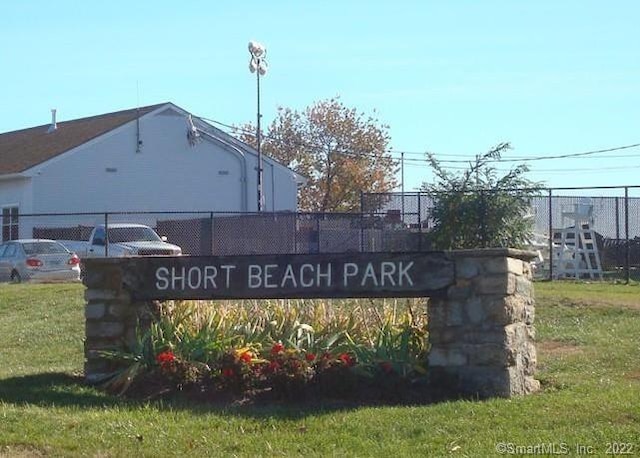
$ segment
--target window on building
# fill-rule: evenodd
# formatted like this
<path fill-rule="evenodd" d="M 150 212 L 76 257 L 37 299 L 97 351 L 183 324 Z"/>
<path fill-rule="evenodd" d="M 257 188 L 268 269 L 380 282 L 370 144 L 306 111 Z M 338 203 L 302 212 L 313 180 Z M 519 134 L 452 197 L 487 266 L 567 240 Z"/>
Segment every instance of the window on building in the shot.
<path fill-rule="evenodd" d="M 17 206 L 13 207 L 6 207 L 2 208 L 2 241 L 15 240 L 19 238 L 19 227 L 18 216 L 19 212 Z"/>

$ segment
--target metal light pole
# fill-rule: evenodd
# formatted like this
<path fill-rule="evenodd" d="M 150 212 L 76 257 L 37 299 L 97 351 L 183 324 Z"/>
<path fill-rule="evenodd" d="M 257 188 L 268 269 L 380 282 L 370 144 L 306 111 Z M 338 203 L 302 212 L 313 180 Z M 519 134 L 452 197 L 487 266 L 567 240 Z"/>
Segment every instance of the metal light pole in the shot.
<path fill-rule="evenodd" d="M 261 148 L 261 131 L 260 92 L 260 76 L 264 76 L 267 72 L 266 49 L 263 45 L 255 41 L 249 41 L 248 48 L 251 56 L 250 61 L 249 68 L 251 72 L 256 74 L 257 93 L 257 113 L 256 136 L 258 159 L 257 184 L 257 206 L 258 212 L 262 212 L 264 207 L 263 182 L 263 164 Z"/>
<path fill-rule="evenodd" d="M 404 152 L 401 152 L 401 213 L 402 223 L 404 226 L 405 220 L 405 189 L 404 166 Z"/>

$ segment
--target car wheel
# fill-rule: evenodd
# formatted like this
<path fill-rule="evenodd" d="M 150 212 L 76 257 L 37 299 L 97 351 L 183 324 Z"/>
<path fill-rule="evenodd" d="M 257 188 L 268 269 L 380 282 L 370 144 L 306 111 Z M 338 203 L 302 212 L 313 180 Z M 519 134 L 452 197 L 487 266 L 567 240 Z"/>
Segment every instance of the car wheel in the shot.
<path fill-rule="evenodd" d="M 19 273 L 18 272 L 14 270 L 11 274 L 11 282 L 14 283 L 21 283 L 22 279 Z"/>

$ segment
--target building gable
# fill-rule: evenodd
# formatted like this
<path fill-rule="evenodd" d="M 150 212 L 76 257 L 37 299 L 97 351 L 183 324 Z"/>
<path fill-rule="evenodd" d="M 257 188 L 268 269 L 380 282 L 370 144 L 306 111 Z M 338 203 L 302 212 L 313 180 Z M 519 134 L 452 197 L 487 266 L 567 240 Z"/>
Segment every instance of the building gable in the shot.
<path fill-rule="evenodd" d="M 23 172 L 33 167 L 87 142 L 152 111 L 166 104 L 164 103 L 150 106 L 57 123 L 57 129 L 49 133 L 49 124 L 11 132 L 0 134 L 0 176 Z"/>

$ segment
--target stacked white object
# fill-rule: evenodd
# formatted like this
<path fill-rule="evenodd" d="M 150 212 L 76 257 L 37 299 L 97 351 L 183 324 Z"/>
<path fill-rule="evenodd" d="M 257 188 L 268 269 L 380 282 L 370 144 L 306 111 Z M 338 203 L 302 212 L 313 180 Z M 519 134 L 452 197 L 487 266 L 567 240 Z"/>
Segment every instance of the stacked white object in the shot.
<path fill-rule="evenodd" d="M 553 230 L 553 278 L 579 278 L 602 279 L 602 269 L 597 245 L 595 232 L 592 227 L 594 222 L 593 207 L 589 199 L 583 199 L 580 203 L 574 204 L 571 210 L 562 212 L 562 228 Z"/>

